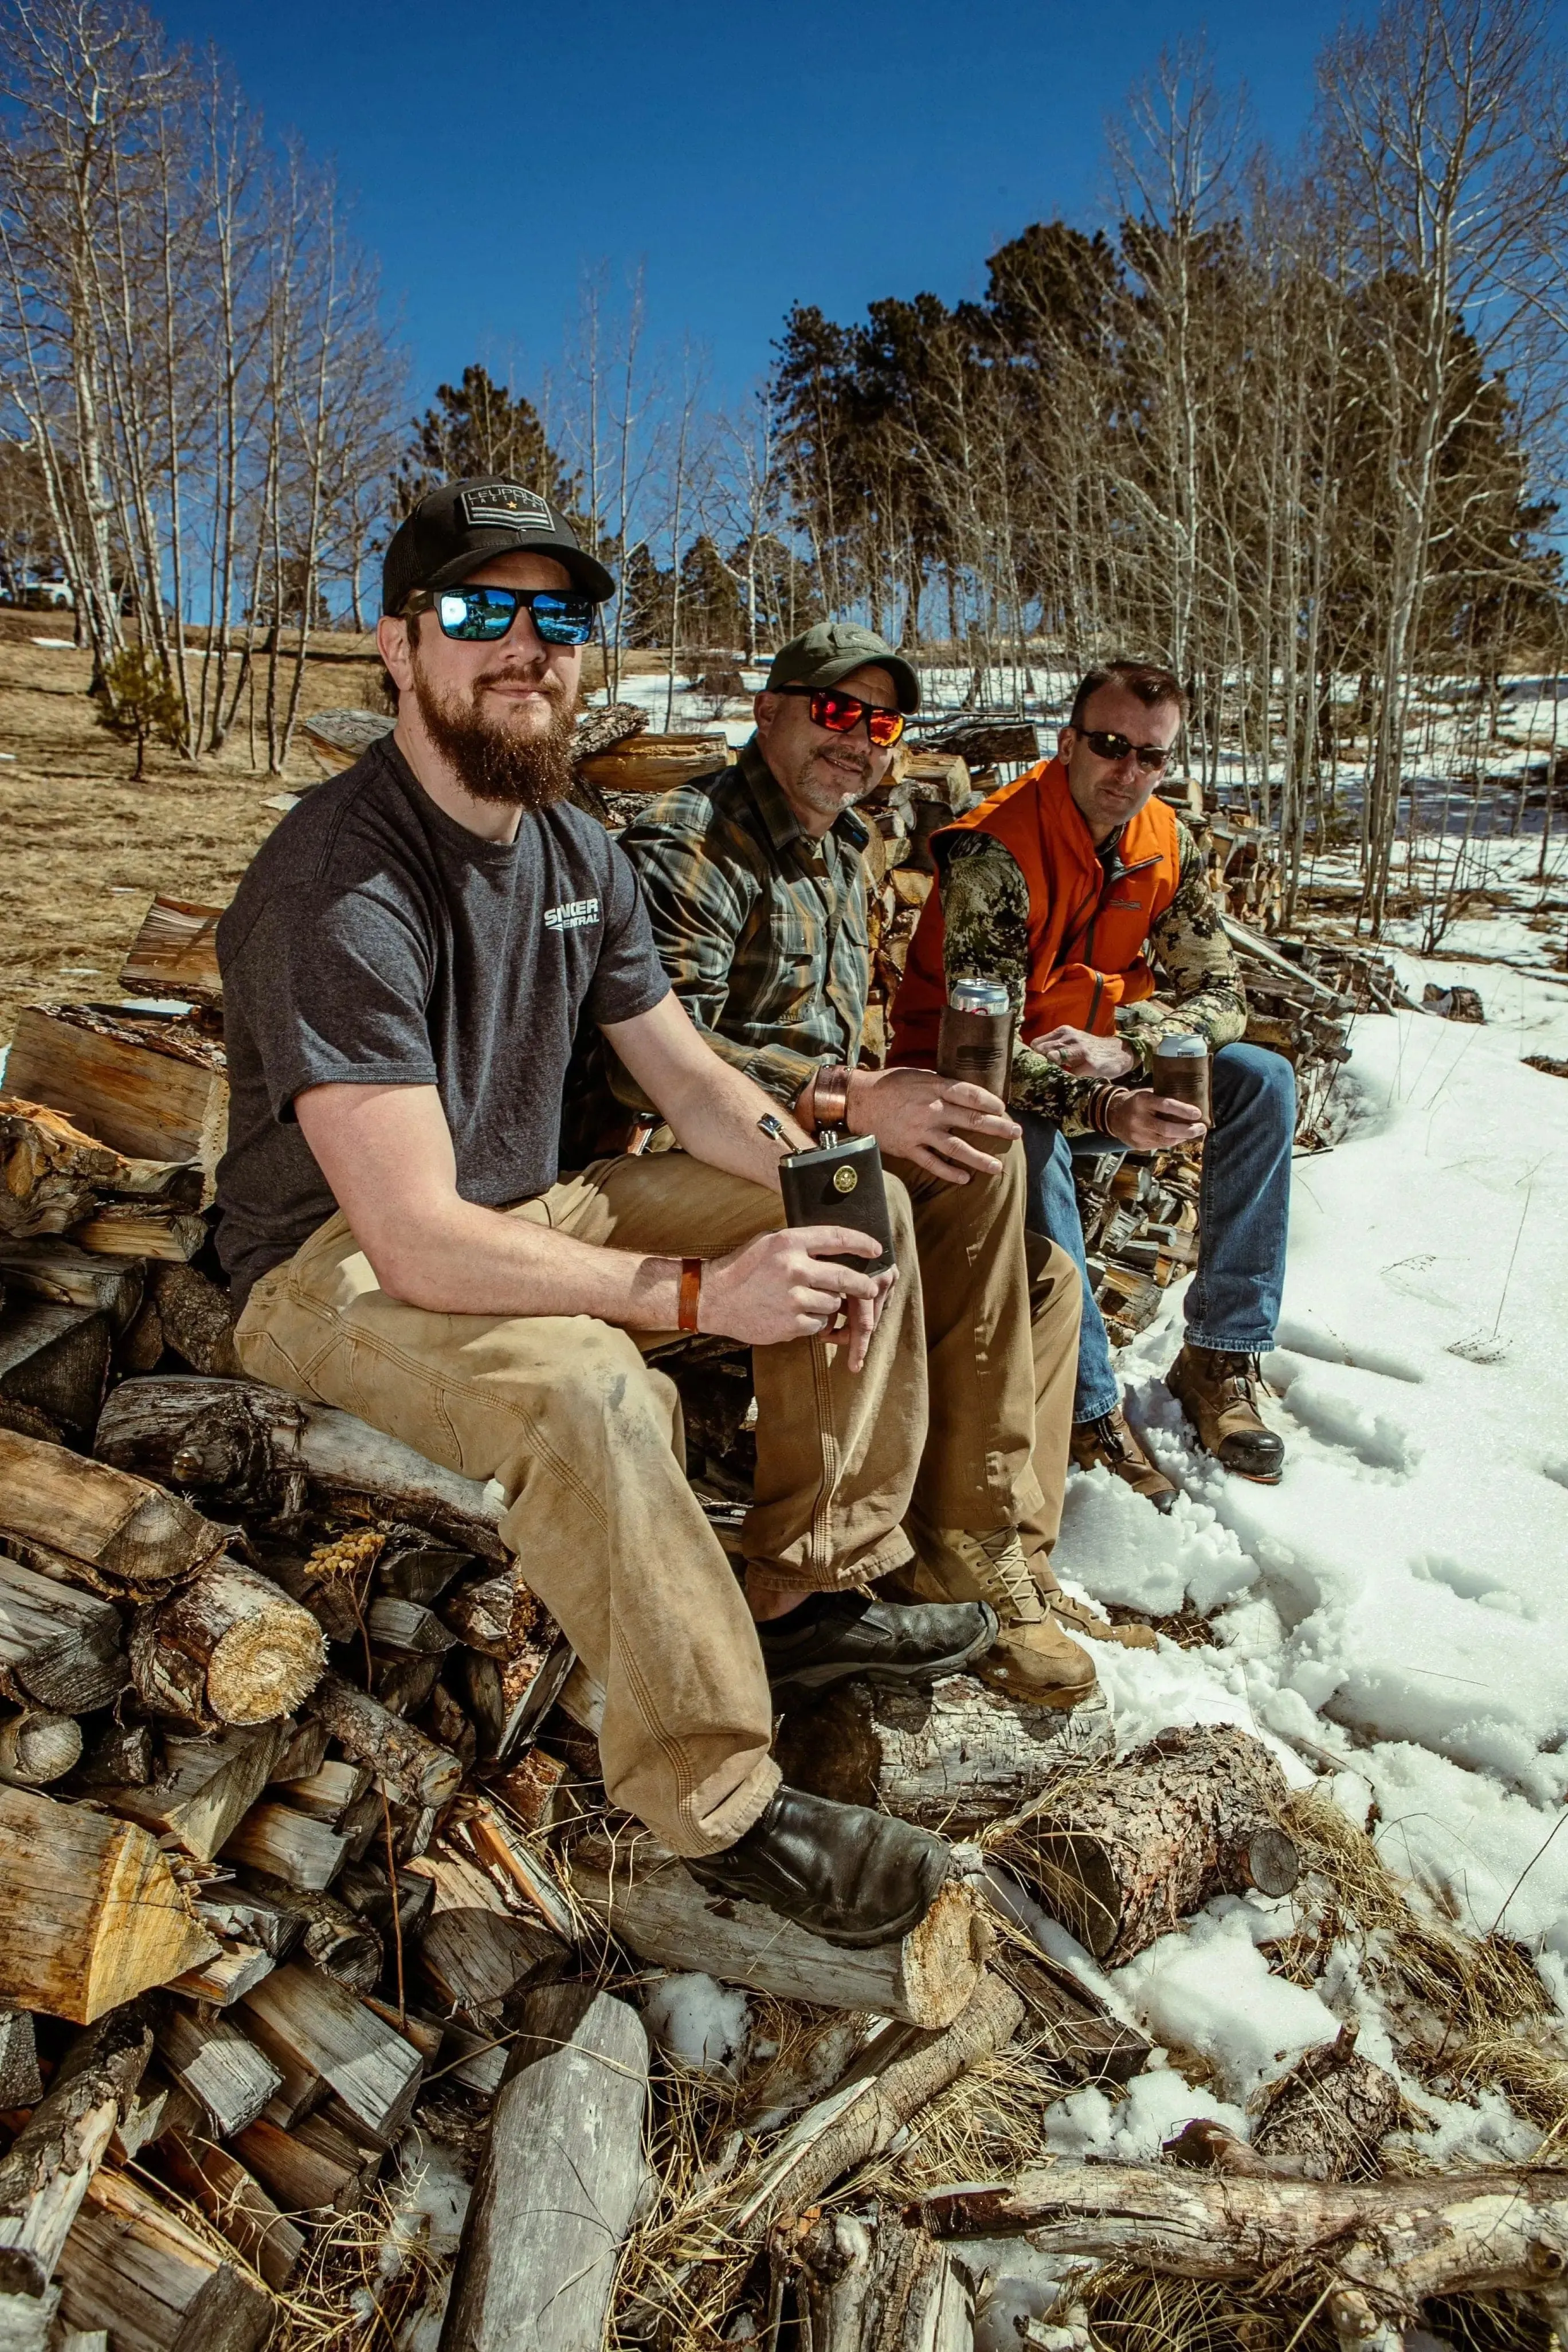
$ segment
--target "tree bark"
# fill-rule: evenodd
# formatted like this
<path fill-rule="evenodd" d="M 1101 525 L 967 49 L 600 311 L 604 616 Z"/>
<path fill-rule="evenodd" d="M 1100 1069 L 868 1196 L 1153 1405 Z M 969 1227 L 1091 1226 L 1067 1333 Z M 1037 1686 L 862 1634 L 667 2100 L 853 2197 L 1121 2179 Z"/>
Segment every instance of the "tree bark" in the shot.
<path fill-rule="evenodd" d="M 198 1373 L 223 1378 L 237 1377 L 240 1370 L 233 1341 L 234 1318 L 227 1296 L 195 1267 L 184 1262 L 158 1262 L 148 1269 L 148 1291 L 157 1308 L 165 1343 Z"/>
<path fill-rule="evenodd" d="M 773 2250 L 774 2279 L 794 2274 L 806 2315 L 812 2352 L 970 2352 L 973 2340 L 970 2297 L 947 2251 L 921 2230 L 910 2230 L 884 2207 L 868 2214 L 841 2212 L 818 2218 L 795 2241 Z"/>
<path fill-rule="evenodd" d="M 50 2087 L 0 2162 L 0 2290 L 39 2297 L 47 2287 L 81 2201 L 147 2064 L 153 2043 L 150 2023 L 133 2006 L 110 2015 L 73 2042 Z"/>
<path fill-rule="evenodd" d="M 954 1835 L 1027 1806 L 1065 1766 L 1107 1759 L 1115 1747 L 1110 1710 L 1090 1717 L 1091 1738 L 1086 1743 L 1079 1712 L 1031 1706 L 994 1692 L 970 1676 L 959 1675 L 923 1692 L 877 1686 L 860 1679 L 842 1684 L 816 1702 L 787 1711 L 775 1752 L 786 1781 L 820 1795 L 887 1811 L 909 1821 Z"/>
<path fill-rule="evenodd" d="M 1131 2264 L 1165 2275 L 1215 2281 L 1321 2266 L 1342 2286 L 1361 2291 L 1386 2314 L 1412 2318 L 1430 2297 L 1513 2291 L 1537 2293 L 1558 2279 L 1568 2262 L 1568 2171 L 1503 2166 L 1475 2175 L 1421 2175 L 1363 2185 L 1268 2179 L 1167 2168 L 1059 2164 L 994 2188 L 963 2189 L 926 2198 L 915 2209 L 928 2228 L 943 2237 L 1026 2234 L 1034 2247 L 1053 2256 Z"/>
<path fill-rule="evenodd" d="M 326 1664 L 326 1645 L 317 1621 L 265 1577 L 221 1558 L 169 1598 L 139 1612 L 130 1638 L 131 1668 L 140 1699 L 151 1712 L 206 1730 L 221 1724 L 247 1727 L 276 1720 L 308 1697 Z"/>
<path fill-rule="evenodd" d="M 421 1808 L 438 1807 L 455 1794 L 463 1777 L 459 1759 L 335 1674 L 328 1674 L 317 1684 L 307 1703 L 307 1713 L 322 1723 L 349 1757 L 365 1766 L 397 1802 Z"/>
<path fill-rule="evenodd" d="M 1099 1959 L 1119 1964 L 1142 1950 L 1217 1893 L 1257 1887 L 1267 1895 L 1284 1895 L 1295 1885 L 1299 1865 L 1293 1843 L 1276 1823 L 1289 1793 L 1282 1772 L 1262 1744 L 1230 1726 L 1170 1732 L 1124 1760 L 1111 1775 L 1068 1790 L 1059 1801 L 1049 1800 L 995 1844 L 995 1856 L 1035 1887 L 1047 1912 L 1068 1927 Z"/>
<path fill-rule="evenodd" d="M 440 2341 L 440 2352 L 514 2352 L 514 2347 L 549 2345 L 552 2352 L 600 2352 L 620 2246 L 629 2230 L 645 2176 L 642 2135 L 648 2066 L 647 2042 L 640 2020 L 629 2006 L 580 1984 L 535 1992 L 524 2006 L 524 2032 L 492 2108 L 489 2139 L 469 2206 Z"/>
<path fill-rule="evenodd" d="M 508 1557 L 497 1527 L 503 1507 L 481 1484 L 443 1468 L 336 1408 L 303 1404 L 284 1391 L 247 1381 L 182 1377 L 156 1377 L 123 1382 L 111 1393 L 99 1424 L 94 1450 L 101 1460 L 213 1494 L 227 1508 L 296 1517 L 310 1499 L 323 1506 L 358 1503 L 377 1517 L 403 1520 L 470 1553 L 503 1562 Z"/>
<path fill-rule="evenodd" d="M 830 2007 L 875 2012 L 930 2029 L 950 2024 L 964 2007 L 978 1983 L 989 1931 L 971 1887 L 951 1878 L 922 1921 L 899 1941 L 856 1951 L 832 1945 L 763 1906 L 707 1891 L 646 1833 L 609 1848 L 602 1839 L 584 1838 L 572 1853 L 569 1876 L 580 1902 L 604 1920 L 610 1932 L 641 1957 L 671 1968 L 696 1970 L 789 1999 Z"/>

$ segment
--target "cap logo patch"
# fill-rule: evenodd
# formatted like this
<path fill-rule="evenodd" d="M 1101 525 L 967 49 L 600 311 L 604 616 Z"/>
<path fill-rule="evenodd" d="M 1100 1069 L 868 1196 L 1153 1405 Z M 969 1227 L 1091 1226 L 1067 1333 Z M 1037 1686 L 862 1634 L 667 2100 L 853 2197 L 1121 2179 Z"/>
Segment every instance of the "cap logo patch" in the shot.
<path fill-rule="evenodd" d="M 529 530 L 555 529 L 548 503 L 538 493 L 516 484 L 496 483 L 462 493 L 459 500 L 468 526 Z"/>

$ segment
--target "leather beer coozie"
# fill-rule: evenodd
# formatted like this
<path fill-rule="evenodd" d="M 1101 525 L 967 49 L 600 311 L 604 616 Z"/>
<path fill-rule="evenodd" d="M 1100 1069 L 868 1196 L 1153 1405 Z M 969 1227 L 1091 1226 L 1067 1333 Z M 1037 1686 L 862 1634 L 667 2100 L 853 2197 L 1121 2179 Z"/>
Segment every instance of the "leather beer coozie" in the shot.
<path fill-rule="evenodd" d="M 791 1154 L 779 1162 L 779 1175 L 787 1223 L 792 1227 L 829 1224 L 848 1225 L 867 1233 L 880 1244 L 880 1253 L 875 1259 L 838 1253 L 830 1260 L 875 1275 L 891 1268 L 895 1260 L 879 1148 L 874 1136 L 854 1136 Z"/>

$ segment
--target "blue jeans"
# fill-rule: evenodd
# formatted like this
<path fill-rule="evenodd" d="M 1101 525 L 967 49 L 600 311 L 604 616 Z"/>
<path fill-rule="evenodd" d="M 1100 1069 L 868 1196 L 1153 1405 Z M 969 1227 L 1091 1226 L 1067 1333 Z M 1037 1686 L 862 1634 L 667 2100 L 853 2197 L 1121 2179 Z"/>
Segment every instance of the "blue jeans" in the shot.
<path fill-rule="evenodd" d="M 1203 1154 L 1198 1265 L 1184 1306 L 1190 1344 L 1237 1354 L 1260 1354 L 1273 1346 L 1284 1275 L 1295 1108 L 1294 1073 L 1285 1057 L 1261 1047 L 1237 1043 L 1216 1050 L 1212 1062 L 1213 1123 Z M 1066 1249 L 1079 1266 L 1084 1294 L 1073 1419 L 1084 1423 L 1118 1409 L 1120 1395 L 1105 1325 L 1089 1286 L 1084 1240 L 1072 1175 L 1074 1156 L 1093 1156 L 1120 1148 L 1096 1134 L 1067 1139 L 1056 1124 L 1027 1109 L 1015 1109 L 1022 1126 L 1028 1173 L 1026 1223 Z"/>

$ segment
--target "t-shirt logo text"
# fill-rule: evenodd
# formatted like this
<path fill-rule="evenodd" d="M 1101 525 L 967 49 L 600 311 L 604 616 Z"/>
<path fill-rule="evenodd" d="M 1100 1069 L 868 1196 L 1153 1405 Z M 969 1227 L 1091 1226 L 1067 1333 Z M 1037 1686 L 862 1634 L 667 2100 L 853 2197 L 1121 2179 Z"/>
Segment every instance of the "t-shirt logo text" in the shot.
<path fill-rule="evenodd" d="M 601 903 L 598 896 L 557 905 L 547 909 L 543 919 L 545 927 L 558 933 L 594 926 L 601 922 Z"/>

